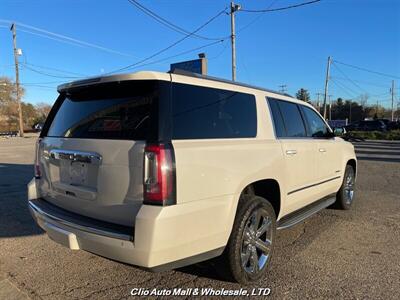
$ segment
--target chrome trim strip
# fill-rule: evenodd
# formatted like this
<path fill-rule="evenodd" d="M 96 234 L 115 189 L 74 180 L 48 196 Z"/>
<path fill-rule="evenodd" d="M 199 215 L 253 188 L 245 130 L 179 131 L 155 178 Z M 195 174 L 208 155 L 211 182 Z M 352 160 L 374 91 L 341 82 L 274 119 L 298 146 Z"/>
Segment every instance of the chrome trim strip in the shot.
<path fill-rule="evenodd" d="M 52 215 L 44 211 L 30 201 L 28 201 L 29 205 L 29 207 L 36 217 L 39 217 L 43 219 L 47 218 L 51 220 L 59 223 L 68 227 L 94 234 L 105 236 L 111 238 L 129 241 L 133 241 L 133 236 L 106 231 L 99 229 L 75 224 Z"/>
<path fill-rule="evenodd" d="M 321 184 L 329 182 L 336 179 L 340 178 L 342 176 L 338 176 L 334 177 L 330 179 L 317 183 L 306 186 L 289 192 L 286 194 L 288 195 L 301 191 L 305 189 L 307 189 Z"/>
<path fill-rule="evenodd" d="M 63 159 L 66 160 L 81 162 L 88 163 L 96 165 L 100 165 L 102 161 L 102 157 L 100 154 L 93 152 L 85 152 L 81 151 L 69 150 L 52 149 L 49 153 L 50 158 L 57 160 Z"/>

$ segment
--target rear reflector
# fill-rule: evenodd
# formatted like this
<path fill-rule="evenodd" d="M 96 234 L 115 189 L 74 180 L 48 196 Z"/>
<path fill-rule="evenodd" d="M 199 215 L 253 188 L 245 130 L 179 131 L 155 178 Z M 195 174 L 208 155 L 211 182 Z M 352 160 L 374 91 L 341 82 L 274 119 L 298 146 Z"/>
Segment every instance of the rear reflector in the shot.
<path fill-rule="evenodd" d="M 174 151 L 171 143 L 166 144 L 150 144 L 145 147 L 144 160 L 144 204 L 163 205 L 161 206 L 176 204 L 176 181 L 175 164 Z"/>
<path fill-rule="evenodd" d="M 36 179 L 40 179 L 42 174 L 40 164 L 40 152 L 41 138 L 38 138 L 37 142 L 36 143 L 35 155 L 34 170 L 34 176 Z"/>

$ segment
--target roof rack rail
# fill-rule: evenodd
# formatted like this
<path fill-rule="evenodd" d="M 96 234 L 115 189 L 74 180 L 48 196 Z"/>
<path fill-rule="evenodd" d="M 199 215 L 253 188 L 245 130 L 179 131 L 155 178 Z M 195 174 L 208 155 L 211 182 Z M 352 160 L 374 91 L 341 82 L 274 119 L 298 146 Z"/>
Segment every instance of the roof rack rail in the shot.
<path fill-rule="evenodd" d="M 294 98 L 292 95 L 285 93 L 260 87 L 240 82 L 230 80 L 211 76 L 190 72 L 185 70 L 177 69 L 176 69 L 172 72 L 168 72 L 168 73 L 186 76 L 215 81 L 220 82 L 227 83 L 244 87 L 256 89 L 265 91 L 289 97 Z"/>

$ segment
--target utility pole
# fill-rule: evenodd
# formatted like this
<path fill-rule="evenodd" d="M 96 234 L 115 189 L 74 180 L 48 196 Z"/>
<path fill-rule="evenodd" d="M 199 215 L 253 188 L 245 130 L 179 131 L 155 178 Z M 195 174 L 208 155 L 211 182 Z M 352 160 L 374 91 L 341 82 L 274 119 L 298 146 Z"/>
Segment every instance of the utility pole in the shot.
<path fill-rule="evenodd" d="M 394 80 L 392 80 L 391 95 L 391 102 L 392 100 L 391 104 L 392 108 L 391 109 L 391 121 L 394 121 L 394 98 L 395 84 Z"/>
<path fill-rule="evenodd" d="M 18 59 L 18 55 L 20 55 L 20 49 L 17 48 L 16 35 L 16 25 L 14 22 L 11 26 L 10 30 L 12 31 L 13 41 L 14 58 L 15 62 L 15 69 L 16 75 L 15 73 L 16 79 L 16 93 L 18 106 L 19 122 L 19 129 L 20 137 L 23 137 L 24 135 L 23 122 L 22 111 L 20 95 L 19 71 Z"/>
<path fill-rule="evenodd" d="M 285 93 L 287 89 L 286 90 L 287 86 L 286 84 L 281 84 L 283 85 L 279 85 L 280 89 L 281 94 L 282 93 Z"/>
<path fill-rule="evenodd" d="M 232 0 L 230 6 L 231 26 L 231 38 L 232 58 L 232 81 L 236 81 L 236 44 L 235 25 L 235 12 L 241 9 L 240 5 L 236 4 L 235 5 L 233 1 Z"/>
<path fill-rule="evenodd" d="M 325 120 L 326 118 L 326 105 L 328 93 L 328 86 L 330 74 L 331 56 L 329 56 L 328 59 L 326 74 L 325 87 L 324 96 L 324 100 L 323 107 L 324 105 L 323 112 L 323 116 Z"/>
<path fill-rule="evenodd" d="M 332 120 L 332 110 L 331 97 L 334 95 L 330 95 L 328 96 L 329 100 L 329 120 Z"/>
<path fill-rule="evenodd" d="M 352 99 L 348 100 L 350 101 L 349 110 L 349 123 L 351 123 L 352 117 Z"/>
<path fill-rule="evenodd" d="M 318 112 L 320 113 L 320 95 L 323 95 L 320 93 L 316 93 L 317 99 L 317 106 L 316 104 Z"/>

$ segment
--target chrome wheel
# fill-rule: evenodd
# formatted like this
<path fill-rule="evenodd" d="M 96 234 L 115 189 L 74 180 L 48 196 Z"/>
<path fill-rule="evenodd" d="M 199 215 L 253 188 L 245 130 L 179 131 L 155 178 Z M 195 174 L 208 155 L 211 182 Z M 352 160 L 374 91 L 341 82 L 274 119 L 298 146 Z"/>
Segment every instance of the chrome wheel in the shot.
<path fill-rule="evenodd" d="M 354 171 L 352 170 L 346 173 L 346 175 L 344 185 L 344 195 L 346 204 L 351 204 L 354 196 Z"/>
<path fill-rule="evenodd" d="M 244 270 L 248 273 L 255 274 L 264 268 L 270 256 L 272 241 L 272 219 L 265 210 L 257 209 L 259 210 L 254 211 L 247 221 L 243 234 L 241 250 L 241 263 Z"/>

